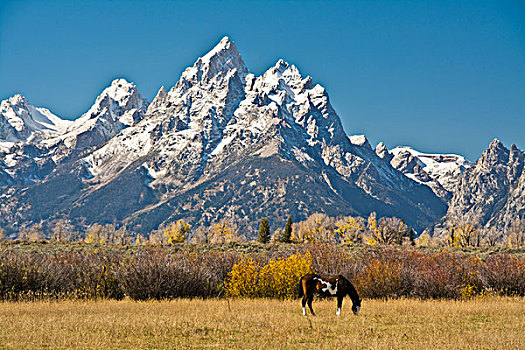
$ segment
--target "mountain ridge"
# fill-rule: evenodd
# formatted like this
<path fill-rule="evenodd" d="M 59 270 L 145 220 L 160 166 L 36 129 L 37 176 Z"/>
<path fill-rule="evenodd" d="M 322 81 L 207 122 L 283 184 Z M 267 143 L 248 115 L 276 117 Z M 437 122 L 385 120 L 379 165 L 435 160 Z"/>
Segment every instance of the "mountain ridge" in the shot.
<path fill-rule="evenodd" d="M 412 163 L 396 160 L 401 151 L 393 155 L 382 143 L 373 149 L 364 135 L 347 136 L 324 88 L 308 77 L 303 77 L 297 68 L 281 59 L 259 76 L 250 73 L 233 42 L 226 37 L 182 73 L 169 92 L 163 85 L 150 103 L 142 97 L 134 84 L 117 78 L 99 95 L 90 109 L 67 127 L 67 132 L 46 139 L 37 158 L 47 159 L 45 169 L 32 178 L 17 170 L 34 165 L 36 158 L 24 153 L 25 162 L 7 164 L 5 160 L 13 156 L 6 150 L 0 169 L 0 209 L 7 215 L 0 223 L 14 231 L 42 220 L 68 219 L 81 228 L 96 222 L 124 225 L 134 231 L 144 233 L 182 217 L 195 227 L 209 225 L 221 219 L 237 221 L 243 231 L 254 232 L 261 215 L 271 217 L 278 226 L 290 215 L 302 219 L 317 210 L 334 215 L 367 215 L 375 210 L 379 215 L 399 216 L 419 230 L 431 225 L 446 213 L 451 190 L 441 185 L 435 173 L 426 173 L 416 158 L 414 165 L 401 169 L 399 164 Z M 419 178 L 408 176 L 419 165 Z M 438 195 L 435 183 L 443 187 L 444 195 Z M 16 147 L 26 147 L 32 143 L 22 143 Z M 421 181 L 424 172 L 429 181 Z"/>

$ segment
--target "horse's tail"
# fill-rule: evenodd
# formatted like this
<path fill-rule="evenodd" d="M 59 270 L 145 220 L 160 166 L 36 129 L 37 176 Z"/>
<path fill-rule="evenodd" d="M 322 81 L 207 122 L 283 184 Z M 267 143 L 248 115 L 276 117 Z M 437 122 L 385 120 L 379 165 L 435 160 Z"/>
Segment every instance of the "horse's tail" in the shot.
<path fill-rule="evenodd" d="M 302 284 L 303 278 L 302 276 L 300 280 L 299 279 L 298 290 L 299 298 L 303 297 L 304 293 Z"/>

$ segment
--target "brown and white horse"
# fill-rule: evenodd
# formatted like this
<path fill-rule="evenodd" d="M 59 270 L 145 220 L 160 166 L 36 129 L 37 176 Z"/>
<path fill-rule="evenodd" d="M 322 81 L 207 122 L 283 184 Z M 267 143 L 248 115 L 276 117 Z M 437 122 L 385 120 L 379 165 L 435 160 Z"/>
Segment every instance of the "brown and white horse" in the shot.
<path fill-rule="evenodd" d="M 341 275 L 333 276 L 329 276 L 314 274 L 308 274 L 300 278 L 299 287 L 299 297 L 302 297 L 302 305 L 303 315 L 306 316 L 306 304 L 307 302 L 313 316 L 315 314 L 312 305 L 314 295 L 321 297 L 337 297 L 337 310 L 336 315 L 339 316 L 341 312 L 342 303 L 344 296 L 348 295 L 351 299 L 353 303 L 352 308 L 354 315 L 358 316 L 361 306 L 361 301 L 355 288 L 346 278 Z"/>

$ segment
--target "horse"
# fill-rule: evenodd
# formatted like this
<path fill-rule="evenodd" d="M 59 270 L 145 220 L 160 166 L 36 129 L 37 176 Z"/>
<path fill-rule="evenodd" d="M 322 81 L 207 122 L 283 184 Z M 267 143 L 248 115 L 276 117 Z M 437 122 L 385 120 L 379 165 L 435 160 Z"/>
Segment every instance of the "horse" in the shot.
<path fill-rule="evenodd" d="M 342 275 L 332 276 L 313 274 L 309 274 L 302 276 L 299 282 L 299 297 L 302 297 L 302 306 L 303 316 L 307 316 L 305 307 L 307 302 L 311 313 L 315 317 L 315 313 L 312 307 L 312 303 L 314 295 L 321 297 L 337 297 L 337 310 L 336 315 L 339 316 L 341 312 L 342 303 L 344 296 L 349 295 L 353 303 L 352 310 L 355 316 L 358 316 L 361 306 L 361 300 L 354 286 L 344 277 Z"/>

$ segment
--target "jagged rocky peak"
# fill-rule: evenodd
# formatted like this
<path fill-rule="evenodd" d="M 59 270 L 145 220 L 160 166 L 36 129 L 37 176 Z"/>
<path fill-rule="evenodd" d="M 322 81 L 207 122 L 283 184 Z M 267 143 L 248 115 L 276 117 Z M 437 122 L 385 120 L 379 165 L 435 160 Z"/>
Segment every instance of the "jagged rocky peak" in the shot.
<path fill-rule="evenodd" d="M 168 94 L 164 86 L 161 86 L 161 87 L 153 100 L 148 107 L 147 113 L 151 113 L 154 110 L 160 107 L 162 107 L 168 97 Z"/>
<path fill-rule="evenodd" d="M 101 94 L 97 98 L 94 104 L 90 109 L 83 117 L 90 119 L 100 116 L 103 113 L 108 112 L 117 119 L 132 110 L 136 110 L 138 112 L 134 117 L 139 119 L 124 118 L 124 119 L 120 121 L 129 126 L 139 121 L 145 112 L 149 103 L 146 99 L 141 96 L 134 84 L 126 81 L 125 79 L 120 78 L 112 81 L 111 85 L 103 90 Z"/>
<path fill-rule="evenodd" d="M 503 230 L 514 220 L 521 217 L 525 214 L 525 153 L 514 146 L 509 151 L 499 140 L 494 139 L 473 166 L 468 169 L 455 191 L 446 216 L 464 218 L 468 217 L 477 219 L 481 225 L 496 227 Z"/>
<path fill-rule="evenodd" d="M 386 146 L 383 142 L 381 142 L 376 146 L 375 151 L 375 153 L 381 158 L 386 160 L 389 162 L 392 160 L 393 156 L 393 154 L 391 154 Z"/>
<path fill-rule="evenodd" d="M 66 146 L 70 148 L 75 147 L 80 148 L 93 147 L 105 142 L 110 139 L 120 131 L 125 128 L 136 124 L 144 118 L 149 102 L 141 96 L 134 84 L 121 78 L 113 80 L 110 86 L 106 87 L 96 99 L 92 107 L 83 115 L 72 123 L 65 134 L 57 140 L 64 140 Z"/>
<path fill-rule="evenodd" d="M 27 99 L 22 95 L 20 94 L 15 94 L 7 100 L 7 101 L 13 105 L 23 105 L 28 103 Z M 2 102 L 4 102 L 3 100 Z"/>
<path fill-rule="evenodd" d="M 239 76 L 244 77 L 248 74 L 248 70 L 234 43 L 228 37 L 224 37 L 215 47 L 206 54 L 198 59 L 194 65 L 194 66 L 188 68 L 183 72 L 181 80 L 184 80 L 192 82 L 201 81 L 207 81 L 211 80 L 218 75 L 225 75 L 229 72 L 233 73 L 236 72 Z"/>
<path fill-rule="evenodd" d="M 509 155 L 510 151 L 505 147 L 501 141 L 495 138 L 488 147 L 483 153 L 478 161 L 482 163 L 487 165 L 491 165 L 500 163 L 504 163 L 506 164 L 509 160 Z"/>
<path fill-rule="evenodd" d="M 425 165 L 421 161 L 412 154 L 410 147 L 404 147 L 404 149 L 397 148 L 393 150 L 393 157 L 390 162 L 393 167 L 404 173 L 413 173 L 421 169 Z"/>
<path fill-rule="evenodd" d="M 298 68 L 294 65 L 287 62 L 282 59 L 279 59 L 276 64 L 268 69 L 258 80 L 259 88 L 269 94 L 273 93 L 278 89 L 282 88 L 282 92 L 290 92 L 292 91 L 297 94 L 313 88 L 314 86 L 312 79 L 310 76 L 303 78 Z M 324 93 L 324 89 L 319 85 L 315 85 L 319 92 Z"/>

